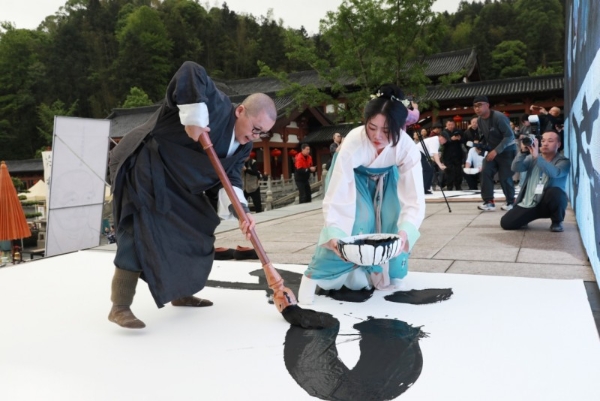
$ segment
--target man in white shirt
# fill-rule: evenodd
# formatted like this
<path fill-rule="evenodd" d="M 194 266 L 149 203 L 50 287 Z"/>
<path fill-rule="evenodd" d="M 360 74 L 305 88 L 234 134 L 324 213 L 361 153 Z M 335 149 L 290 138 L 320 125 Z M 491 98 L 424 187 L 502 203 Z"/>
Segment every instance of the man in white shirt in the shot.
<path fill-rule="evenodd" d="M 482 169 L 483 161 L 485 155 L 483 151 L 478 147 L 474 146 L 468 151 L 467 158 L 465 164 L 465 169 L 476 169 L 479 171 L 474 174 L 470 174 L 465 172 L 465 179 L 467 182 L 470 190 L 478 190 L 478 185 L 480 173 Z"/>
<path fill-rule="evenodd" d="M 435 129 L 441 130 L 441 125 L 438 127 L 434 127 L 431 131 L 433 135 L 423 140 L 423 144 L 425 145 L 425 150 L 421 143 L 417 144 L 419 150 L 423 153 L 429 158 L 429 161 L 434 160 L 436 168 L 436 172 L 443 171 L 446 169 L 446 166 L 441 162 L 439 149 L 441 145 L 444 145 L 450 138 L 444 133 L 436 133 Z M 427 183 L 430 185 L 427 187 L 430 187 L 431 183 Z"/>

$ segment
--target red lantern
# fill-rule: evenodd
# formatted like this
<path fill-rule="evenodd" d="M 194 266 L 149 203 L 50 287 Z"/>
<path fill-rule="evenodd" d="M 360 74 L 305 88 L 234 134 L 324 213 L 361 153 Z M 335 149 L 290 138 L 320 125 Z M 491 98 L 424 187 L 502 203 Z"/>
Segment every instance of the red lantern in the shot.
<path fill-rule="evenodd" d="M 510 115 L 506 110 L 503 114 L 507 117 L 510 117 Z"/>
<path fill-rule="evenodd" d="M 293 158 L 294 157 L 298 154 L 298 151 L 294 149 L 290 149 L 292 150 L 289 150 L 288 155 L 289 153 L 289 156 Z"/>
<path fill-rule="evenodd" d="M 412 129 L 417 131 L 420 130 L 421 127 L 420 124 L 417 123 L 412 125 Z"/>
<path fill-rule="evenodd" d="M 276 164 L 277 166 L 278 158 L 282 153 L 283 152 L 279 149 L 275 148 L 276 149 L 272 149 L 270 155 L 274 158 L 275 162 L 275 166 Z"/>
<path fill-rule="evenodd" d="M 251 151 L 250 154 L 250 158 L 255 159 L 256 157 L 256 153 L 255 151 Z"/>
<path fill-rule="evenodd" d="M 463 120 L 463 118 L 459 115 L 457 115 L 453 117 L 453 121 L 457 124 L 460 124 Z"/>

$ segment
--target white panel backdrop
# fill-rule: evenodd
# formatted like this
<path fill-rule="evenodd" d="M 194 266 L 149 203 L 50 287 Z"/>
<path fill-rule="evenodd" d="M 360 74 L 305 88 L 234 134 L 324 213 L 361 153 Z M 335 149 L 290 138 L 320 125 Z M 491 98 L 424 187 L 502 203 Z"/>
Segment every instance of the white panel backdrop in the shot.
<path fill-rule="evenodd" d="M 98 246 L 100 241 L 102 208 L 103 204 L 108 150 L 108 139 L 110 128 L 110 121 L 67 117 L 55 117 L 52 159 L 52 170 L 49 184 L 47 241 L 46 246 L 46 257 Z"/>

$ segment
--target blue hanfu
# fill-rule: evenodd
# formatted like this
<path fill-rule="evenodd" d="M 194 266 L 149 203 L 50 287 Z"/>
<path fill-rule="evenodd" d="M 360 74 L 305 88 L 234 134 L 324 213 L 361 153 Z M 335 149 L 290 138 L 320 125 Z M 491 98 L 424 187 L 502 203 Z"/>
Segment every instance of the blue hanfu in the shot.
<path fill-rule="evenodd" d="M 406 233 L 409 252 L 420 235 L 418 229 L 424 217 L 425 205 L 423 192 L 420 153 L 411 139 L 403 131 L 396 146 L 389 145 L 378 151 L 368 138 L 364 126 L 354 129 L 348 134 L 334 158 L 326 180 L 325 196 L 323 202 L 324 224 L 315 253 L 305 272 L 300 291 L 300 303 L 312 303 L 313 282 L 325 289 L 339 289 L 343 285 L 351 289 L 359 289 L 372 286 L 381 289 L 390 288 L 390 279 L 400 279 L 406 276 L 408 252 L 404 252 L 381 266 L 359 266 L 340 258 L 335 252 L 324 246 L 331 240 L 362 234 L 381 233 L 397 234 L 401 231 Z"/>
<path fill-rule="evenodd" d="M 397 234 L 399 230 L 397 222 L 400 214 L 400 205 L 396 190 L 399 176 L 397 166 L 382 168 L 369 168 L 360 166 L 354 169 L 357 195 L 355 219 L 351 235 L 355 235 L 375 233 L 384 233 Z M 358 268 L 362 269 L 368 274 L 382 272 L 382 266 L 358 266 L 351 262 L 343 260 L 328 248 L 318 247 L 305 273 L 307 277 L 318 280 L 322 279 L 329 280 L 337 278 Z M 404 252 L 389 261 L 389 278 L 404 278 L 407 273 L 407 263 L 408 254 Z M 335 155 L 331 167 L 334 168 L 336 159 Z M 327 227 L 322 229 L 327 232 Z M 378 230 L 378 220 L 380 225 Z"/>

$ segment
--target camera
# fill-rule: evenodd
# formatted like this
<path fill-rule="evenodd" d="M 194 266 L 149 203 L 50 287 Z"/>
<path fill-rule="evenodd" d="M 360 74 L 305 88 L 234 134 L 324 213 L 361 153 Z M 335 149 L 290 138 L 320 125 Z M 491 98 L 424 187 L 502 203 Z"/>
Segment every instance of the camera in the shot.
<path fill-rule="evenodd" d="M 535 137 L 539 134 L 540 122 L 538 115 L 531 115 L 527 117 L 530 124 L 530 132 L 533 137 Z M 531 145 L 527 145 L 525 146 L 529 146 Z"/>
<path fill-rule="evenodd" d="M 536 136 L 532 134 L 527 134 L 529 135 L 525 135 L 520 138 L 521 142 L 523 145 L 528 147 L 533 145 Z"/>
<path fill-rule="evenodd" d="M 484 143 L 476 143 L 471 141 L 467 141 L 466 144 L 467 147 L 472 147 L 480 149 L 481 151 L 488 152 L 492 150 L 492 148 L 486 144 Z"/>

